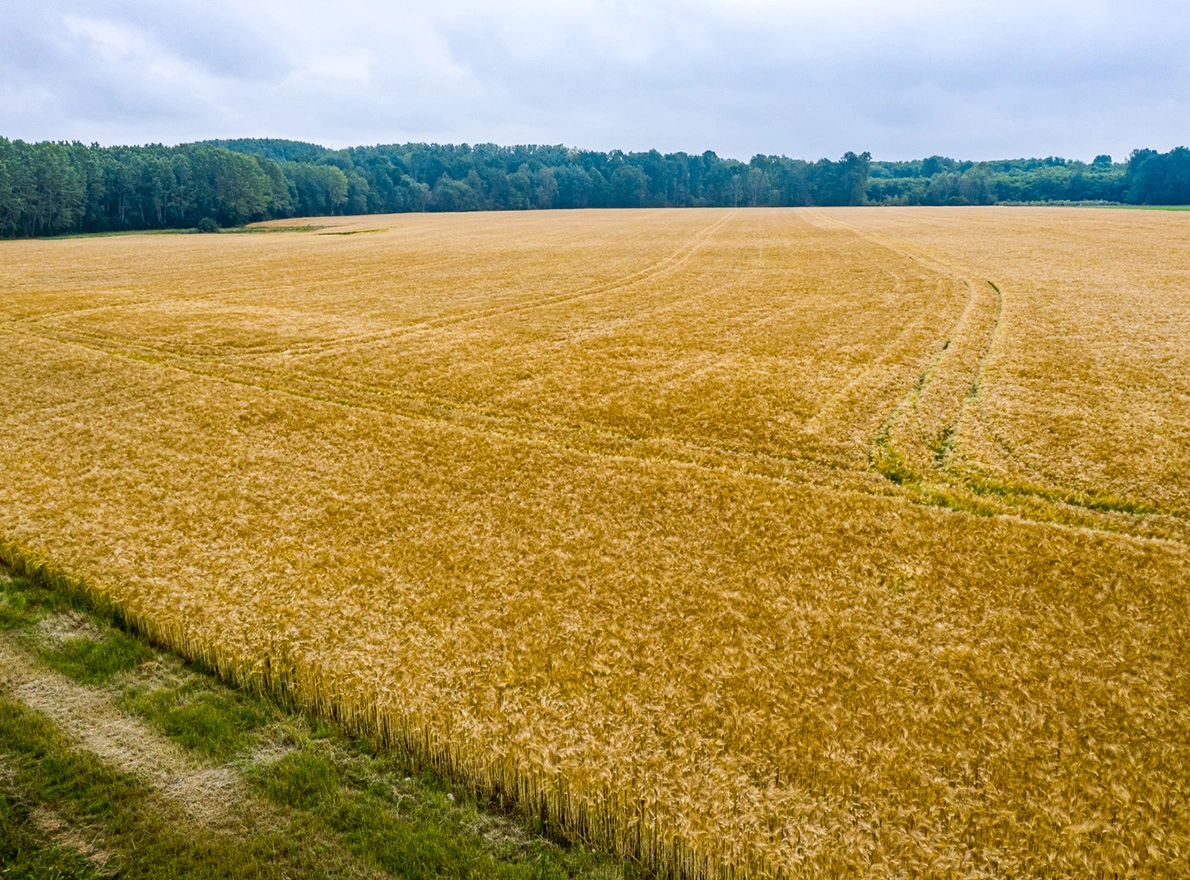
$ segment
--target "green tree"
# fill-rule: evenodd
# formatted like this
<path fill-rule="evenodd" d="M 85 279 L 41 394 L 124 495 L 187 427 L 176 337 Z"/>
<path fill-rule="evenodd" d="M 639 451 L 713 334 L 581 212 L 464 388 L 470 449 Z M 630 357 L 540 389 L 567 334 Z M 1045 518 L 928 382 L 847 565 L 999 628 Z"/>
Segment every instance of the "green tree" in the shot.
<path fill-rule="evenodd" d="M 533 183 L 527 164 L 522 164 L 516 171 L 508 176 L 507 202 L 505 206 L 509 209 L 516 210 L 527 209 L 531 204 Z"/>
<path fill-rule="evenodd" d="M 543 166 L 533 176 L 533 205 L 539 209 L 548 209 L 552 207 L 557 199 L 559 190 L 558 184 L 553 170 Z"/>
<path fill-rule="evenodd" d="M 427 207 L 433 211 L 446 212 L 475 211 L 480 209 L 479 196 L 466 182 L 453 180 L 449 175 L 445 174 L 439 179 L 432 192 Z"/>
<path fill-rule="evenodd" d="M 958 182 L 958 195 L 965 203 L 975 205 L 988 205 L 994 203 L 995 197 L 991 173 L 982 164 L 970 168 L 961 175 Z"/>
<path fill-rule="evenodd" d="M 611 178 L 612 205 L 616 207 L 641 207 L 648 195 L 648 178 L 640 168 L 625 163 L 615 170 Z"/>

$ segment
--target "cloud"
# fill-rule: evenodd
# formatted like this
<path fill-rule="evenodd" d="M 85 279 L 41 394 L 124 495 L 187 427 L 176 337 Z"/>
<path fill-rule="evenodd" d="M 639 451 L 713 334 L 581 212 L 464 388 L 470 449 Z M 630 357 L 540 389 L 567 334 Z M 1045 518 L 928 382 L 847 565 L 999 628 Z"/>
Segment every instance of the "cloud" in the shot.
<path fill-rule="evenodd" d="M 971 158 L 1059 154 L 1087 158 L 1104 151 L 1123 157 L 1134 146 L 1166 149 L 1190 139 L 1189 9 L 1181 3 L 1107 0 L 1032 2 L 782 2 L 751 0 L 552 2 L 513 0 L 496 5 L 456 0 L 399 4 L 352 0 L 335 4 L 265 0 L 254 3 L 42 0 L 38 5 L 0 0 L 0 115 L 8 137 L 97 140 L 103 143 L 186 140 L 220 136 L 283 136 L 343 145 L 411 140 L 563 143 L 596 148 L 713 150 L 738 157 L 764 151 L 813 158 L 866 149 L 888 158 L 944 153 Z"/>

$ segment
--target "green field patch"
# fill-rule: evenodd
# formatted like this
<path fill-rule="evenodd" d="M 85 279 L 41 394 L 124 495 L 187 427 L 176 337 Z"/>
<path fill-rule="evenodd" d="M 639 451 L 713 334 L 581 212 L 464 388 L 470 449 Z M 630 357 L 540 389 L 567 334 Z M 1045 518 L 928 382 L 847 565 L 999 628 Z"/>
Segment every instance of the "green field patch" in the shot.
<path fill-rule="evenodd" d="M 402 820 L 387 799 L 369 791 L 340 799 L 327 814 L 328 824 L 340 835 L 347 846 L 358 854 L 366 854 L 380 867 L 398 876 L 418 880 L 442 877 L 488 877 L 515 880 L 534 878 L 565 878 L 572 875 L 570 871 L 540 854 L 531 855 L 519 862 L 498 861 L 495 853 L 486 848 L 482 838 L 460 834 L 447 809 L 440 808 L 433 811 L 436 815 L 424 815 L 431 810 L 422 809 L 412 822 L 408 816 Z"/>
<path fill-rule="evenodd" d="M 0 872 L 4 880 L 19 877 L 41 880 L 111 876 L 127 880 L 246 878 L 252 880 L 361 876 L 352 858 L 329 850 L 304 817 L 297 815 L 265 828 L 258 827 L 276 817 L 244 816 L 251 835 L 246 839 L 202 827 L 135 777 L 114 769 L 88 753 L 75 750 L 69 740 L 48 720 L 0 696 L 0 760 L 13 771 L 0 781 L 7 806 L 0 809 Z M 34 809 L 50 810 L 102 839 L 109 865 L 101 874 L 86 867 L 63 848 L 34 834 L 28 820 Z"/>
<path fill-rule="evenodd" d="M 327 758 L 305 751 L 300 751 L 284 756 L 260 772 L 258 781 L 262 789 L 269 798 L 281 805 L 302 809 L 317 807 L 333 794 L 339 785 L 338 773 Z"/>
<path fill-rule="evenodd" d="M 119 673 L 133 669 L 151 655 L 150 649 L 140 640 L 115 629 L 109 629 L 97 640 L 81 637 L 70 638 L 55 647 L 44 648 L 39 652 L 40 658 L 50 668 L 83 684 L 103 684 Z"/>
<path fill-rule="evenodd" d="M 38 615 L 30 609 L 19 593 L 9 593 L 3 590 L 4 585 L 0 585 L 0 630 L 6 630 L 25 628 L 37 621 Z"/>
<path fill-rule="evenodd" d="M 1186 211 L 1190 210 L 1190 205 L 1138 205 L 1114 204 L 1112 205 L 1106 205 L 1101 207 L 1106 207 L 1129 210 L 1149 210 L 1172 211 Z"/>
<path fill-rule="evenodd" d="M 144 692 L 125 694 L 124 706 L 145 719 L 182 746 L 216 760 L 226 760 L 254 743 L 253 733 L 268 723 L 272 716 L 268 709 L 243 693 L 222 693 L 203 686 L 202 682 L 189 682 L 177 687 L 162 687 Z"/>
<path fill-rule="evenodd" d="M 37 828 L 34 812 L 24 800 L 0 788 L 0 876 L 8 880 L 55 880 L 59 878 L 75 880 L 90 880 L 110 875 L 106 870 L 102 871 L 80 851 L 56 843 Z"/>
<path fill-rule="evenodd" d="M 440 778 L 419 772 L 398 754 L 371 754 L 366 742 L 351 744 L 337 732 L 326 740 L 307 740 L 304 746 L 269 765 L 254 769 L 253 778 L 259 789 L 278 806 L 305 811 L 358 858 L 396 876 L 416 880 L 435 878 L 498 878 L 502 880 L 550 880 L 574 877 L 643 877 L 629 866 L 618 866 L 580 846 L 562 846 L 526 832 L 523 820 L 500 816 L 465 791 L 457 791 Z"/>
<path fill-rule="evenodd" d="M 26 626 L 39 620 L 50 614 L 72 609 L 72 601 L 62 593 L 39 586 L 26 577 L 17 576 L 9 578 L 0 577 L 0 628 L 9 629 Z"/>
<path fill-rule="evenodd" d="M 26 627 L 34 622 L 35 618 L 18 610 L 11 608 L 0 600 L 0 629 L 14 629 Z"/>
<path fill-rule="evenodd" d="M 254 225 L 222 229 L 222 233 L 245 233 L 249 234 L 266 233 L 312 232 L 327 228 L 325 225 L 305 225 L 272 226 Z"/>

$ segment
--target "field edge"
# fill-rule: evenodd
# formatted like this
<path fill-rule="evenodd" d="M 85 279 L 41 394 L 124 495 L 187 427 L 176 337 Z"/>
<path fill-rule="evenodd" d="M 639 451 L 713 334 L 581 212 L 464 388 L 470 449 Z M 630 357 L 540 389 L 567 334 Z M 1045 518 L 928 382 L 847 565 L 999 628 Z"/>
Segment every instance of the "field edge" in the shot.
<path fill-rule="evenodd" d="M 348 734 L 368 742 L 375 749 L 403 752 L 446 784 L 462 789 L 481 803 L 499 803 L 503 812 L 533 821 L 544 837 L 563 846 L 581 845 L 632 868 L 632 877 L 677 880 L 711 878 L 729 880 L 771 874 L 764 866 L 718 863 L 687 848 L 677 835 L 669 837 L 673 847 L 666 851 L 644 839 L 625 840 L 611 820 L 588 824 L 593 817 L 586 805 L 567 802 L 565 780 L 555 780 L 552 787 L 542 786 L 527 773 L 493 772 L 479 774 L 469 772 L 460 749 L 426 727 L 397 729 L 391 720 L 377 713 L 353 711 L 324 694 L 321 688 L 297 687 L 295 670 L 265 661 L 260 671 L 250 670 L 214 647 L 174 636 L 148 616 L 129 611 L 104 590 L 58 565 L 48 551 L 32 549 L 0 536 L 0 565 L 37 586 L 62 594 L 99 619 L 153 646 L 173 653 L 230 686 L 272 698 L 286 710 L 307 713 L 337 725 Z M 609 832 L 605 837 L 596 833 L 601 827 Z"/>

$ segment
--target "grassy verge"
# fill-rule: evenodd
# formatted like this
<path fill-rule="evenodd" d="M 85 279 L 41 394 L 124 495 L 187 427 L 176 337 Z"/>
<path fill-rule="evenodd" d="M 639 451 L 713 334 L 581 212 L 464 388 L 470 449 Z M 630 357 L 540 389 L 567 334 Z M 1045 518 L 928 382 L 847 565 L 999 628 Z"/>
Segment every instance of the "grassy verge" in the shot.
<path fill-rule="evenodd" d="M 250 835 L 229 835 L 202 828 L 137 777 L 114 770 L 95 757 L 79 749 L 49 721 L 12 700 L 0 696 L 0 750 L 11 769 L 2 791 L 11 824 L 4 829 L 4 866 L 0 876 L 12 877 L 95 876 L 130 878 L 243 878 L 326 877 L 360 874 L 327 853 L 320 853 L 301 838 L 302 822 L 288 821 L 270 829 L 255 828 Z"/>
<path fill-rule="evenodd" d="M 84 596 L 55 590 L 0 566 L 0 639 L 40 674 L 101 698 L 111 711 L 185 757 L 196 773 L 215 770 L 236 780 L 236 803 L 218 805 L 227 815 L 217 828 L 195 821 L 189 805 L 155 786 L 153 779 L 99 758 L 0 680 L 0 878 L 108 877 L 306 877 L 501 878 L 505 880 L 569 878 L 635 878 L 646 876 L 638 867 L 547 836 L 538 822 L 482 800 L 401 753 L 378 750 L 344 730 L 265 695 L 230 687 L 208 672 L 121 629 L 111 609 Z"/>
<path fill-rule="evenodd" d="M 36 236 L 26 240 L 36 240 L 51 241 L 96 238 L 155 235 L 180 235 L 197 234 L 205 231 L 221 234 L 252 234 L 298 232 L 311 232 L 327 228 L 325 225 L 266 226 L 253 224 L 244 226 L 222 227 L 212 230 L 201 230 L 195 227 L 185 228 L 163 228 L 132 230 L 119 230 L 73 233 L 45 236 Z M 380 230 L 362 230 L 370 232 Z"/>
<path fill-rule="evenodd" d="M 1121 208 L 1131 210 L 1150 210 L 1173 211 L 1190 211 L 1190 205 L 1111 205 L 1111 207 Z"/>

